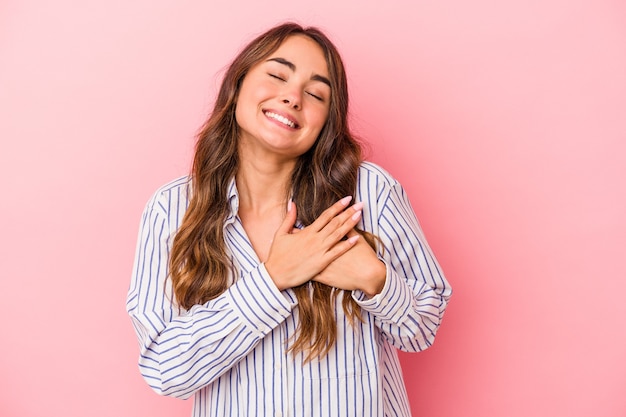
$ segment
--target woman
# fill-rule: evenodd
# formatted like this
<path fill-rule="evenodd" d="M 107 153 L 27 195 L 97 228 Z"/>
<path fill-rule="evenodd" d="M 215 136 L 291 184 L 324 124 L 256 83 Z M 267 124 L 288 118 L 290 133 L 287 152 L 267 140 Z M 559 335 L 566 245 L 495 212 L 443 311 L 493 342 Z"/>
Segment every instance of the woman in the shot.
<path fill-rule="evenodd" d="M 143 216 L 127 306 L 140 342 L 140 371 L 148 383 L 159 394 L 185 398 L 195 395 L 193 416 L 356 416 L 411 415 L 395 348 L 417 352 L 431 346 L 452 291 L 428 247 L 402 186 L 380 167 L 361 160 L 360 150 L 347 125 L 348 102 L 346 76 L 340 56 L 326 36 L 316 29 L 285 23 L 257 37 L 237 56 L 226 72 L 214 109 L 198 138 L 191 175 L 174 181 L 160 188 L 149 202 Z"/>

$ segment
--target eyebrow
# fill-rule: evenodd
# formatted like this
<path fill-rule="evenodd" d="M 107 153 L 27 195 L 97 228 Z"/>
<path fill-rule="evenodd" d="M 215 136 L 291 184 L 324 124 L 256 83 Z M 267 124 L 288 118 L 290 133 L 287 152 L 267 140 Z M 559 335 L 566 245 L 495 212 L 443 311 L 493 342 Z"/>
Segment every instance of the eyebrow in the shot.
<path fill-rule="evenodd" d="M 296 69 L 296 65 L 291 62 L 283 58 L 278 57 L 272 58 L 271 58 L 266 61 L 273 61 L 284 65 L 288 67 L 291 71 L 295 71 Z M 331 87 L 331 84 L 329 79 L 328 78 L 318 74 L 314 74 L 311 78 L 311 80 L 318 81 L 319 81 Z"/>

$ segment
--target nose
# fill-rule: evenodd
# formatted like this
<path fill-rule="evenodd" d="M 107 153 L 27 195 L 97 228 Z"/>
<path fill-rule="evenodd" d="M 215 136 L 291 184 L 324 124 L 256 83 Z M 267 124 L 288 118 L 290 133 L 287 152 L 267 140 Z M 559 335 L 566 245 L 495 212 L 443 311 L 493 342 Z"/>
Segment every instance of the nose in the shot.
<path fill-rule="evenodd" d="M 281 100 L 283 103 L 297 110 L 301 109 L 301 100 L 302 96 L 301 92 L 293 88 L 285 91 Z"/>
<path fill-rule="evenodd" d="M 282 99 L 283 103 L 284 103 L 297 110 L 299 109 L 299 105 L 296 101 L 286 98 Z"/>

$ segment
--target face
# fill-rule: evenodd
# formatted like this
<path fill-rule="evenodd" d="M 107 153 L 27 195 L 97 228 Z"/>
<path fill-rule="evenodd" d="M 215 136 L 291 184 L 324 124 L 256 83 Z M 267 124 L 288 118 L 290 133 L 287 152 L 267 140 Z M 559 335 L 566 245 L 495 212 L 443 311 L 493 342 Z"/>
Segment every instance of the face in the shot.
<path fill-rule="evenodd" d="M 294 159 L 306 152 L 314 143 L 328 118 L 331 91 L 327 66 L 323 51 L 317 43 L 309 38 L 301 35 L 288 37 L 275 52 L 251 68 L 243 80 L 238 96 L 235 115 L 240 131 L 240 145 L 243 151 L 241 156 L 250 155 L 260 157 L 264 155 L 288 159 Z"/>

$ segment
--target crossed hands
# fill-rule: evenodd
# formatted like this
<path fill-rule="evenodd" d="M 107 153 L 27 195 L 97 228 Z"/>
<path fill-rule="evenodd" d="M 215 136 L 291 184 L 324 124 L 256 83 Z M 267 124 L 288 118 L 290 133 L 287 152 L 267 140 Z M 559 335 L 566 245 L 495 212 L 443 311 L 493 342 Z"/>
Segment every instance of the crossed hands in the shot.
<path fill-rule="evenodd" d="M 302 229 L 294 228 L 297 216 L 297 210 L 294 203 L 289 204 L 287 215 L 275 235 L 265 265 L 266 269 L 280 290 L 295 287 L 311 280 L 344 290 L 362 290 L 369 298 L 380 292 L 384 286 L 386 275 L 386 268 L 369 245 L 354 229 L 361 218 L 363 203 L 360 202 L 348 207 L 352 197 L 345 197 L 328 208 L 310 225 Z"/>

